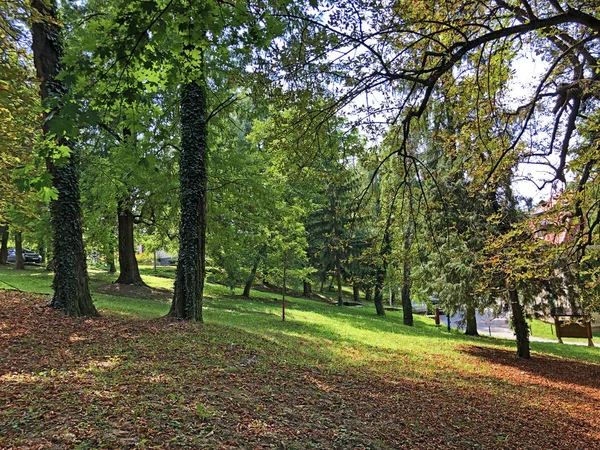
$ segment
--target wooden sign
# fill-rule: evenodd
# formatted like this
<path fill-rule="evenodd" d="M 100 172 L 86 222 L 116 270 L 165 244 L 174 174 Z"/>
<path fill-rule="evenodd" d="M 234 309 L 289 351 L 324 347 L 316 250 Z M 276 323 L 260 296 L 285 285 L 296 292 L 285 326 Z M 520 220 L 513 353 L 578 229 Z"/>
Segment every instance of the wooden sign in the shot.
<path fill-rule="evenodd" d="M 588 338 L 588 346 L 593 347 L 591 325 L 589 318 L 584 316 L 568 315 L 553 316 L 555 321 L 556 334 L 559 343 L 563 343 L 562 338 Z"/>

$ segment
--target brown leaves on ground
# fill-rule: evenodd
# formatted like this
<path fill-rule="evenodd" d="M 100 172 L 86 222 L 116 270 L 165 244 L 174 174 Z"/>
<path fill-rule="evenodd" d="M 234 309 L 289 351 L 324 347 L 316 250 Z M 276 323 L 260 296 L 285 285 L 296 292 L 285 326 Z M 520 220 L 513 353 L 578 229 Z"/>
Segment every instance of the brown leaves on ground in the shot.
<path fill-rule="evenodd" d="M 557 448 L 596 449 L 600 440 L 600 365 L 539 356 L 530 361 L 517 360 L 510 351 L 465 345 L 461 350 L 458 363 L 451 363 L 430 354 L 423 356 L 423 366 L 430 375 L 420 377 L 420 362 L 400 356 L 383 361 L 376 367 L 340 367 L 323 362 L 303 365 L 285 362 L 290 350 L 278 349 L 277 344 L 247 332 L 217 325 L 197 325 L 165 320 L 81 319 L 66 318 L 44 306 L 45 300 L 22 294 L 0 292 L 0 448 L 208 448 L 297 449 L 498 448 L 539 449 Z"/>

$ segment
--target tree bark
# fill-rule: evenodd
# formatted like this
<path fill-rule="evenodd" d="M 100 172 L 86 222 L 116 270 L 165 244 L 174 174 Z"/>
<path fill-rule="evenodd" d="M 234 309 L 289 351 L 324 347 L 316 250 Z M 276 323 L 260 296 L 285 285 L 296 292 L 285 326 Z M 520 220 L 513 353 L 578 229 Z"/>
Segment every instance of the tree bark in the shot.
<path fill-rule="evenodd" d="M 381 316 L 385 316 L 385 310 L 383 304 L 383 285 L 385 278 L 385 272 L 378 271 L 377 278 L 375 283 L 374 290 L 374 302 L 377 314 L 377 315 Z"/>
<path fill-rule="evenodd" d="M 118 237 L 119 257 L 120 273 L 118 278 L 114 283 L 142 286 L 147 286 L 143 281 L 140 274 L 137 260 L 135 255 L 134 234 L 134 215 L 129 204 L 130 199 L 121 199 L 117 201 L 118 223 Z"/>
<path fill-rule="evenodd" d="M 472 336 L 478 336 L 477 322 L 476 317 L 476 309 L 474 305 L 469 303 L 466 307 L 466 327 L 465 334 Z"/>
<path fill-rule="evenodd" d="M 8 226 L 0 226 L 0 238 L 1 242 L 0 251 L 0 265 L 7 265 L 8 249 L 8 239 L 9 235 Z"/>
<path fill-rule="evenodd" d="M 180 167 L 181 203 L 180 244 L 174 298 L 168 316 L 182 319 L 202 322 L 202 307 L 205 270 L 206 205 L 207 165 L 207 118 L 206 87 L 201 83 L 190 82 L 184 85 L 181 90 L 181 144 Z"/>
<path fill-rule="evenodd" d="M 341 268 L 341 264 L 339 260 L 340 259 L 336 259 L 336 274 L 337 288 L 338 300 L 337 305 L 339 306 L 343 306 L 343 296 L 342 285 Z"/>
<path fill-rule="evenodd" d="M 283 271 L 282 302 L 282 321 L 285 321 L 285 313 L 286 295 L 286 291 L 287 265 L 284 257 L 283 266 Z"/>
<path fill-rule="evenodd" d="M 368 286 L 364 288 L 365 294 L 365 302 L 366 302 L 370 303 L 372 295 L 372 287 Z"/>
<path fill-rule="evenodd" d="M 46 160 L 46 165 L 58 194 L 58 198 L 51 203 L 50 210 L 53 239 L 53 256 L 55 260 L 55 274 L 53 282 L 54 295 L 50 303 L 51 307 L 71 316 L 100 316 L 93 304 L 89 289 L 87 269 L 82 233 L 80 202 L 77 168 L 77 147 L 73 145 L 71 140 L 59 136 L 58 145 L 69 146 L 71 153 L 64 163 L 56 164 L 50 156 Z M 62 43 L 60 37 L 60 28 L 57 18 L 55 0 L 32 0 L 31 6 L 41 16 L 31 25 L 33 54 L 37 75 L 41 81 L 40 92 L 42 100 L 52 99 L 59 100 L 66 94 L 66 88 L 61 80 L 56 79 L 61 70 Z M 56 110 L 47 115 L 43 128 L 44 135 L 50 134 L 50 128 L 53 120 L 63 120 Z"/>
<path fill-rule="evenodd" d="M 522 306 L 519 301 L 518 291 L 513 288 L 509 288 L 508 291 L 509 299 L 511 307 L 513 327 L 516 335 L 517 347 L 517 356 L 528 360 L 530 357 L 529 330 L 524 315 Z"/>
<path fill-rule="evenodd" d="M 414 325 L 411 297 L 411 287 L 410 272 L 411 268 L 410 263 L 406 258 L 405 260 L 403 270 L 403 282 L 401 295 L 402 299 L 403 317 L 403 322 L 405 325 L 412 326 Z"/>
<path fill-rule="evenodd" d="M 306 298 L 312 298 L 312 287 L 311 283 L 307 281 L 303 281 L 303 296 Z"/>
<path fill-rule="evenodd" d="M 404 236 L 404 253 L 403 272 L 402 297 L 403 319 L 403 324 L 410 326 L 414 325 L 411 297 L 411 260 L 410 256 L 412 244 L 412 240 L 411 227 L 413 224 L 410 216 L 408 220 Z M 412 196 L 409 196 L 409 206 L 411 212 L 413 209 Z"/>
<path fill-rule="evenodd" d="M 262 246 L 257 255 L 255 259 L 249 275 L 245 284 L 243 293 L 242 295 L 247 298 L 250 298 L 250 292 L 253 284 L 256 277 L 257 270 L 261 260 L 262 260 L 263 254 L 266 250 L 266 246 Z"/>
<path fill-rule="evenodd" d="M 115 258 L 115 251 L 114 246 L 111 241 L 108 246 L 107 248 L 106 259 L 108 267 L 108 273 L 112 274 L 116 273 Z"/>
<path fill-rule="evenodd" d="M 14 270 L 24 270 L 25 268 L 24 261 L 22 253 L 22 233 L 19 231 L 15 233 L 15 265 Z"/>
<path fill-rule="evenodd" d="M 381 261 L 378 265 L 376 275 L 374 290 L 374 302 L 378 316 L 385 316 L 385 310 L 383 304 L 383 288 L 387 272 L 387 260 L 391 252 L 391 236 L 389 232 L 389 222 L 386 227 L 380 252 Z"/>
<path fill-rule="evenodd" d="M 356 282 L 354 282 L 353 285 L 353 301 L 356 302 L 360 302 L 360 285 Z"/>
<path fill-rule="evenodd" d="M 112 274 L 116 273 L 116 268 L 114 256 L 114 252 L 113 254 L 110 254 L 108 258 L 108 273 Z"/>

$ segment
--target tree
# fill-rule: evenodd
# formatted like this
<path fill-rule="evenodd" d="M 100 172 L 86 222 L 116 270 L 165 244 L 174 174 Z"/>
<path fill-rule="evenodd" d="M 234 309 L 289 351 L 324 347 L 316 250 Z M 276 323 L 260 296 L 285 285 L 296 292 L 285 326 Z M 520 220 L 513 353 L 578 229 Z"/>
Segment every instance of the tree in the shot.
<path fill-rule="evenodd" d="M 353 202 L 355 198 L 356 184 L 352 170 L 335 161 L 331 161 L 322 173 L 323 183 L 320 201 L 316 201 L 316 207 L 309 219 L 309 233 L 311 237 L 311 251 L 313 265 L 318 268 L 323 282 L 330 273 L 335 278 L 337 286 L 337 306 L 343 306 L 342 289 L 342 282 L 348 272 L 348 261 L 351 255 L 352 235 L 351 227 L 352 223 Z"/>
<path fill-rule="evenodd" d="M 205 271 L 206 196 L 207 170 L 207 146 L 206 121 L 207 111 L 206 86 L 201 74 L 200 81 L 190 81 L 181 88 L 181 122 L 182 136 L 180 160 L 181 198 L 181 213 L 179 257 L 174 297 L 169 316 L 202 322 L 202 300 Z"/>
<path fill-rule="evenodd" d="M 399 125 L 401 138 L 398 145 L 381 163 L 387 162 L 395 153 L 409 162 L 413 157 L 408 146 L 411 127 L 427 112 L 444 77 L 452 72 L 474 74 L 476 92 L 497 89 L 494 80 L 484 75 L 487 69 L 504 65 L 506 60 L 533 49 L 549 62 L 548 70 L 539 80 L 536 91 L 511 113 L 518 121 L 499 122 L 493 133 L 484 130 L 475 136 L 483 147 L 504 134 L 503 145 L 492 145 L 484 158 L 467 148 L 461 150 L 474 168 L 477 163 L 481 167 L 473 186 L 476 192 L 485 191 L 500 193 L 506 186 L 505 179 L 518 162 L 544 161 L 556 179 L 564 183 L 568 158 L 575 156 L 579 191 L 584 191 L 596 161 L 588 152 L 581 160 L 577 151 L 577 128 L 589 119 L 582 112 L 592 108 L 596 100 L 594 87 L 600 75 L 595 70 L 599 23 L 595 6 L 581 1 L 562 6 L 560 2 L 531 3 L 527 1 L 512 3 L 499 0 L 491 3 L 477 1 L 469 4 L 421 2 L 370 3 L 356 0 L 334 7 L 330 15 L 295 14 L 293 18 L 308 27 L 305 34 L 315 38 L 301 50 L 308 55 L 324 55 L 310 60 L 287 58 L 286 73 L 303 73 L 308 83 L 331 83 L 337 88 L 333 107 L 342 107 L 360 96 L 368 97 L 355 109 L 364 120 L 372 122 L 372 117 L 387 117 L 390 123 Z M 540 121 L 539 111 L 552 121 L 546 139 L 532 138 Z M 486 96 L 498 100 L 491 105 L 497 118 L 510 112 L 510 105 L 499 96 Z M 572 204 L 574 215 L 582 215 L 581 203 Z M 339 50 L 342 57 L 328 59 L 328 55 Z M 555 154 L 557 163 L 547 158 Z M 378 91 L 379 100 L 371 96 Z M 527 145 L 529 141 L 540 145 Z"/>
<path fill-rule="evenodd" d="M 270 275 L 282 283 L 282 320 L 285 320 L 285 305 L 287 287 L 290 279 L 301 280 L 305 279 L 310 271 L 306 266 L 306 250 L 307 246 L 306 235 L 302 219 L 305 212 L 294 200 L 288 201 L 284 199 L 278 204 L 276 222 L 270 240 L 268 253 L 272 261 Z"/>
<path fill-rule="evenodd" d="M 118 248 L 120 274 L 115 283 L 144 286 L 138 267 L 135 250 L 136 228 L 144 226 L 156 230 L 167 220 L 162 212 L 170 210 L 176 186 L 173 182 L 174 150 L 179 141 L 174 136 L 176 117 L 173 106 L 177 97 L 175 87 L 166 85 L 163 78 L 149 71 L 149 65 L 142 52 L 147 44 L 130 35 L 133 27 L 146 27 L 148 10 L 134 18 L 128 15 L 128 8 L 118 1 L 106 2 L 89 1 L 83 4 L 70 4 L 66 9 L 67 27 L 71 28 L 69 43 L 65 57 L 67 68 L 73 87 L 84 100 L 76 112 L 82 135 L 82 159 L 85 163 L 82 181 L 82 189 L 87 242 L 96 246 L 111 262 L 114 269 L 114 256 Z M 114 49 L 114 36 L 123 43 L 124 48 Z M 114 229 L 118 242 L 114 243 Z M 137 7 L 135 1 L 129 6 Z"/>
<path fill-rule="evenodd" d="M 53 1 L 32 0 L 31 4 L 33 13 L 31 26 L 33 55 L 38 78 L 42 80 L 40 90 L 41 98 L 53 113 L 47 115 L 43 128 L 44 133 L 50 146 L 50 150 L 46 158 L 46 165 L 52 177 L 52 184 L 57 192 L 57 197 L 51 204 L 55 266 L 55 275 L 53 283 L 54 293 L 50 306 L 70 316 L 99 316 L 90 296 L 82 231 L 77 169 L 77 147 L 73 142 L 65 129 L 65 123 L 61 122 L 60 114 L 67 99 L 68 89 L 59 77 L 61 70 L 62 43 L 56 5 Z"/>
<path fill-rule="evenodd" d="M 27 224 L 16 221 L 21 219 L 29 221 L 33 213 L 34 203 L 37 207 L 36 196 L 30 186 L 40 181 L 42 176 L 35 166 L 33 146 L 36 139 L 39 106 L 40 102 L 36 84 L 32 59 L 30 53 L 24 48 L 25 42 L 24 30 L 21 25 L 28 13 L 25 7 L 16 3 L 3 3 L 0 7 L 0 138 L 2 144 L 0 148 L 0 234 L 2 244 L 0 251 L 0 264 L 7 264 L 9 226 L 20 233 Z M 17 252 L 17 267 L 22 269 L 23 263 Z"/>

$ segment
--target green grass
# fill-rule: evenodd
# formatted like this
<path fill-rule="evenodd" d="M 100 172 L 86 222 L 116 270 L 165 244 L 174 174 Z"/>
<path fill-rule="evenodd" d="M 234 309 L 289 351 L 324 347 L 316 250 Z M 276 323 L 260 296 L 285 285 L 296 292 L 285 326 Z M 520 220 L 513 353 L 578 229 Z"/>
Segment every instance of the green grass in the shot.
<path fill-rule="evenodd" d="M 301 298 L 290 297 L 287 303 L 285 323 L 281 321 L 281 307 L 280 294 L 253 291 L 251 300 L 241 298 L 241 289 L 232 290 L 222 285 L 206 283 L 205 290 L 204 315 L 206 322 L 234 327 L 256 335 L 291 345 L 300 338 L 319 346 L 323 343 L 332 344 L 333 353 L 345 363 L 357 356 L 345 354 L 347 344 L 358 348 L 368 356 L 361 355 L 358 359 L 364 364 L 369 364 L 381 353 L 397 352 L 416 358 L 424 354 L 441 355 L 455 359 L 457 347 L 466 343 L 475 343 L 506 348 L 515 348 L 514 341 L 486 337 L 470 338 L 455 330 L 448 332 L 444 327 L 436 328 L 431 319 L 416 315 L 414 328 L 402 325 L 402 312 L 391 311 L 383 318 L 377 316 L 373 307 L 369 305 L 363 308 L 339 307 Z M 128 298 L 94 292 L 93 297 L 96 305 L 103 314 L 150 319 L 166 315 L 170 306 L 168 298 L 163 301 Z M 28 266 L 24 272 L 18 272 L 6 267 L 0 268 L 0 280 L 24 291 L 45 294 L 51 294 L 52 274 L 36 267 Z M 531 351 L 565 357 L 570 357 L 600 362 L 600 352 L 594 348 L 542 342 L 531 342 Z M 174 273 L 174 267 L 162 268 L 160 276 L 155 275 L 151 267 L 142 267 L 143 279 L 151 288 L 172 289 Z M 90 288 L 115 281 L 116 275 L 97 270 L 90 270 Z M 533 335 L 553 339 L 549 325 L 537 320 L 533 323 Z"/>

